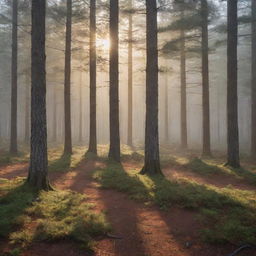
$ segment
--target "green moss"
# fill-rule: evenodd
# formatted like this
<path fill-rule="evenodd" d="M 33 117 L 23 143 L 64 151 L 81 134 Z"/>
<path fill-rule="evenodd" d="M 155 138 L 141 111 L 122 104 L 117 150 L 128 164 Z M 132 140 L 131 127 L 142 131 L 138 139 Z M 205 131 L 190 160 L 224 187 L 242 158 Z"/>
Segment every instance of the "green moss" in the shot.
<path fill-rule="evenodd" d="M 204 238 L 209 241 L 242 242 L 248 242 L 256 244 L 256 192 L 252 191 L 240 190 L 228 187 L 223 189 L 208 185 L 201 185 L 187 179 L 173 180 L 169 180 L 161 176 L 152 177 L 141 175 L 135 172 L 126 173 L 120 165 L 110 163 L 105 169 L 96 171 L 93 177 L 99 181 L 103 188 L 111 188 L 129 194 L 131 198 L 148 203 L 152 203 L 157 205 L 162 209 L 167 209 L 174 205 L 195 211 L 201 215 L 204 223 L 209 229 L 203 230 Z"/>
<path fill-rule="evenodd" d="M 73 154 L 71 155 L 63 155 L 63 149 L 61 148 L 54 149 L 50 149 L 48 153 L 49 157 L 49 171 L 60 172 L 64 172 L 74 168 L 78 167 L 81 162 L 84 158 L 85 151 L 83 147 L 74 147 L 73 150 Z"/>
<path fill-rule="evenodd" d="M 91 249 L 94 238 L 98 236 L 104 235 L 110 230 L 110 226 L 106 219 L 104 214 L 98 213 L 94 213 L 93 209 L 93 205 L 86 202 L 86 198 L 81 194 L 69 191 L 60 191 L 40 192 L 39 194 L 28 186 L 23 184 L 23 180 L 19 179 L 0 184 L 1 193 L 0 204 L 0 235 L 4 237 L 9 238 L 11 243 L 22 248 L 26 247 L 37 241 L 53 241 L 63 239 L 69 239 L 78 242 L 86 248 Z"/>
<path fill-rule="evenodd" d="M 26 151 L 22 152 L 19 152 L 17 156 L 12 156 L 9 152 L 5 152 L 1 153 L 0 158 L 0 166 L 3 165 L 19 163 L 25 163 L 29 161 L 29 153 Z"/>
<path fill-rule="evenodd" d="M 14 227 L 22 225 L 25 218 L 23 215 L 26 208 L 30 206 L 36 197 L 36 191 L 32 190 L 30 187 L 23 183 L 23 179 L 15 179 L 7 182 L 0 183 L 0 196 L 1 194 L 0 201 L 0 237 L 8 237 L 9 233 L 13 230 Z"/>

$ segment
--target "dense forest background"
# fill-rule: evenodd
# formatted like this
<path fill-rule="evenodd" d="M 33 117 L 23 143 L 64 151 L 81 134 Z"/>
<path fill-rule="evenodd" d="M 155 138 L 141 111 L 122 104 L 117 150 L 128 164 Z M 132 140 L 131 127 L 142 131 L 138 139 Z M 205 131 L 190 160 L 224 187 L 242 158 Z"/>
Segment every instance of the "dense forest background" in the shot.
<path fill-rule="evenodd" d="M 0 0 L 0 256 L 104 256 L 193 256 L 256 255 L 256 71 L 256 0 L 38 0 Z"/>
<path fill-rule="evenodd" d="M 159 36 L 159 121 L 160 143 L 179 147 L 181 141 L 180 112 L 181 107 L 180 94 L 180 62 L 177 50 L 171 48 L 165 51 L 167 42 L 173 41 L 179 37 L 179 31 L 162 29 L 176 22 L 178 15 L 168 10 L 171 4 L 167 1 L 160 6 L 158 18 Z M 62 144 L 64 139 L 64 100 L 63 96 L 64 86 L 65 32 L 65 1 L 52 0 L 48 2 L 46 21 L 47 35 L 46 51 L 47 57 L 47 102 L 48 140 L 50 144 Z M 74 144 L 85 145 L 89 143 L 89 70 L 88 66 L 89 36 L 89 1 L 74 1 L 72 48 L 71 103 L 72 119 L 72 135 Z M 226 81 L 226 2 L 212 1 L 215 9 L 209 25 L 209 38 L 210 102 L 211 138 L 213 150 L 224 152 L 226 148 L 226 97 L 227 88 Z M 251 51 L 250 22 L 245 18 L 250 16 L 250 1 L 239 1 L 239 16 L 238 79 L 240 145 L 242 154 L 248 154 L 250 150 L 251 118 L 251 95 L 250 91 L 251 71 Z M 133 144 L 142 147 L 144 143 L 145 111 L 145 74 L 146 52 L 144 3 L 140 1 L 133 1 L 133 106 Z M 189 149 L 202 149 L 202 97 L 201 62 L 199 47 L 200 40 L 198 28 L 186 28 L 188 50 L 186 70 L 187 84 L 187 125 L 188 145 Z M 30 1 L 19 1 L 18 18 L 18 135 L 19 143 L 28 142 L 29 138 L 30 66 Z M 108 55 L 109 41 L 108 24 L 109 10 L 108 1 L 97 1 L 97 105 L 98 144 L 107 144 L 109 140 L 109 100 Z M 10 139 L 11 97 L 11 40 L 12 32 L 11 15 L 12 11 L 10 2 L 1 0 L 0 31 L 1 35 L 0 70 L 1 83 L 0 88 L 0 129 L 1 147 L 8 144 Z M 127 1 L 120 2 L 120 23 L 119 27 L 120 39 L 120 129 L 121 143 L 127 144 L 128 116 L 128 35 L 129 7 Z"/>

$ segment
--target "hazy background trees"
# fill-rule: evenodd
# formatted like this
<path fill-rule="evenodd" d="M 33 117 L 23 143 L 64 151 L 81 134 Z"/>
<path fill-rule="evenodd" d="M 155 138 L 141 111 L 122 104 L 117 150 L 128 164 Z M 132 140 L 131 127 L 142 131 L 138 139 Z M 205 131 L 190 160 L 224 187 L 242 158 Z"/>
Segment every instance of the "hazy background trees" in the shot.
<path fill-rule="evenodd" d="M 146 28 L 145 2 L 133 0 L 132 5 L 126 1 L 120 1 L 119 21 L 119 81 L 120 139 L 123 144 L 131 144 L 135 146 L 143 146 L 145 130 Z M 64 125 L 64 75 L 65 45 L 66 1 L 58 1 L 52 0 L 47 2 L 46 24 L 47 85 L 47 97 L 48 140 L 50 145 L 63 144 L 65 132 Z M 89 1 L 73 1 L 73 8 L 71 60 L 71 113 L 72 135 L 73 144 L 89 145 L 90 104 L 89 61 Z M 227 25 L 226 12 L 227 3 L 222 1 L 207 1 L 210 9 L 214 4 L 216 18 L 209 18 L 208 32 L 209 46 L 209 87 L 211 150 L 226 152 L 227 142 L 227 115 L 226 108 L 227 100 L 226 69 Z M 161 145 L 171 144 L 173 148 L 181 146 L 181 123 L 182 117 L 181 104 L 180 48 L 164 53 L 162 50 L 168 42 L 177 41 L 171 46 L 174 48 L 182 45 L 179 40 L 182 30 L 178 26 L 176 30 L 166 30 L 158 34 L 159 62 L 159 69 L 166 72 L 159 72 L 159 136 Z M 185 29 L 186 93 L 186 123 L 187 144 L 188 148 L 202 150 L 203 142 L 202 98 L 201 41 L 201 28 L 199 24 Z M 252 149 L 251 137 L 253 124 L 251 120 L 252 113 L 251 87 L 251 10 L 250 1 L 238 1 L 238 18 L 247 16 L 247 22 L 240 22 L 238 28 L 238 116 L 241 154 L 249 154 Z M 97 66 L 97 141 L 100 145 L 109 143 L 109 48 L 108 32 L 109 10 L 109 1 L 96 1 L 96 16 L 97 34 L 96 38 L 97 56 L 96 60 Z M 30 97 L 27 86 L 30 82 L 30 38 L 31 22 L 29 16 L 30 1 L 20 0 L 18 8 L 18 83 L 17 136 L 19 144 L 23 146 L 28 137 L 29 118 L 27 114 L 29 110 L 28 104 Z M 12 5 L 7 1 L 1 1 L 1 26 L 0 30 L 1 40 L 0 62 L 1 88 L 0 130 L 1 146 L 8 146 L 10 142 L 11 112 L 11 68 Z M 159 30 L 169 26 L 181 19 L 181 12 L 173 5 L 173 1 L 159 1 L 158 24 Z M 200 13 L 200 1 L 197 1 L 195 10 L 196 14 Z M 130 86 L 131 76 L 128 68 L 132 66 L 132 87 Z M 192 18 L 195 13 L 185 10 Z M 132 109 L 128 103 L 132 100 Z"/>

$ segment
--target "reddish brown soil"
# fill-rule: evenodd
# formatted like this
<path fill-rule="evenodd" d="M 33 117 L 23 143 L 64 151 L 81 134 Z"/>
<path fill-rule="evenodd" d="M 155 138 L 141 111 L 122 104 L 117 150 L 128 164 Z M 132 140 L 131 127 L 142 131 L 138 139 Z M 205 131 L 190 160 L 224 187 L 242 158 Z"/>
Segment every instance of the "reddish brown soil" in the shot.
<path fill-rule="evenodd" d="M 184 178 L 192 180 L 197 182 L 200 184 L 204 184 L 216 186 L 216 187 L 223 188 L 231 184 L 234 189 L 249 190 L 255 191 L 255 186 L 249 184 L 244 180 L 242 178 L 240 179 L 234 176 L 223 175 L 219 174 L 212 174 L 207 176 L 203 176 L 192 171 L 185 167 L 179 166 L 181 167 L 176 167 L 174 168 L 170 166 L 166 166 L 168 167 L 163 168 L 163 173 L 164 171 L 165 176 L 171 179 L 180 179 Z M 127 169 L 135 169 L 140 170 L 142 166 L 138 166 L 138 164 L 133 162 L 125 162 L 123 166 Z"/>
<path fill-rule="evenodd" d="M 98 167 L 103 167 L 104 163 L 97 161 L 83 162 L 80 167 L 72 171 L 63 173 L 51 173 L 50 178 L 53 185 L 60 189 L 71 189 L 87 195 L 88 201 L 94 203 L 96 211 L 106 211 L 107 216 L 113 228 L 113 234 L 122 239 L 117 239 L 105 238 L 97 242 L 94 255 L 97 256 L 225 256 L 236 248 L 229 246 L 222 247 L 220 246 L 216 247 L 203 244 L 200 242 L 198 230 L 202 227 L 196 217 L 196 213 L 182 209 L 174 208 L 164 212 L 153 206 L 147 206 L 129 199 L 127 195 L 111 190 L 104 190 L 99 188 L 99 184 L 92 179 L 90 174 L 92 170 Z M 35 244 L 27 251 L 22 256 L 89 256 L 88 252 L 80 249 L 77 245 L 67 241 L 62 241 L 57 243 L 45 243 Z M 11 167 L 9 166 L 0 169 L 0 177 L 9 178 L 26 175 L 26 165 L 16 165 Z M 239 255 L 246 255 L 255 256 L 256 252 L 248 252 Z M 130 163 L 125 163 L 123 168 L 128 169 L 132 167 Z M 189 177 L 185 171 L 184 176 Z"/>
<path fill-rule="evenodd" d="M 229 185 L 233 185 L 231 186 L 236 189 L 246 190 L 250 190 L 255 191 L 255 186 L 251 185 L 247 183 L 241 179 L 238 179 L 234 177 L 230 176 L 221 175 L 215 174 L 217 175 L 202 176 L 198 174 L 188 170 L 177 169 L 179 170 L 174 169 L 166 168 L 168 169 L 164 169 L 165 176 L 166 176 L 173 179 L 186 178 L 193 180 L 201 184 L 207 184 L 215 186 L 221 188 L 223 188 Z"/>
<path fill-rule="evenodd" d="M 10 165 L 4 166 L 0 166 L 0 178 L 4 178 L 9 179 L 17 177 L 22 177 L 27 175 L 27 172 L 28 164 L 24 163 L 19 163 L 17 164 Z"/>

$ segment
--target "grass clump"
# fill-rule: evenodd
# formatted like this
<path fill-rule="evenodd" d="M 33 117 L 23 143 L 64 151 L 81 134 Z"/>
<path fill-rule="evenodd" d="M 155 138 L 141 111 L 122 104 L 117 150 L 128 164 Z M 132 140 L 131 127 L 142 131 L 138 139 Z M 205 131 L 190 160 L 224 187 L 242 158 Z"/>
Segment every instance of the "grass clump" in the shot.
<path fill-rule="evenodd" d="M 0 182 L 0 237 L 8 237 L 9 233 L 12 231 L 14 227 L 18 227 L 22 225 L 25 218 L 24 213 L 25 209 L 31 205 L 33 201 L 36 197 L 36 191 L 32 190 L 30 187 L 23 183 L 24 179 L 18 178 L 10 181 L 1 179 Z"/>
<path fill-rule="evenodd" d="M 104 235 L 110 230 L 110 226 L 103 214 L 94 213 L 92 204 L 86 203 L 86 198 L 81 194 L 70 191 L 54 191 L 37 193 L 26 185 L 23 185 L 23 180 L 18 180 L 8 185 L 8 182 L 0 183 L 0 191 L 5 191 L 0 200 L 0 236 L 7 238 L 12 244 L 21 248 L 29 246 L 34 242 L 43 241 L 53 241 L 67 239 L 77 242 L 87 249 L 92 249 L 94 238 Z"/>
<path fill-rule="evenodd" d="M 223 164 L 224 163 L 219 160 L 213 159 L 202 159 L 195 157 L 190 158 L 192 157 L 177 156 L 173 155 L 171 158 L 169 157 L 163 160 L 163 164 L 167 166 L 171 164 L 174 167 L 182 168 L 185 170 L 191 171 L 204 176 L 210 176 L 214 175 L 225 176 L 231 176 L 235 179 L 239 180 L 243 180 L 250 184 L 255 185 L 256 185 L 256 175 L 253 171 L 247 170 L 243 168 L 232 168 L 228 166 L 223 165 Z"/>
<path fill-rule="evenodd" d="M 120 165 L 110 164 L 105 169 L 94 172 L 94 177 L 99 181 L 103 188 L 111 188 L 129 194 L 130 197 L 144 202 L 156 204 L 162 209 L 167 209 L 172 206 L 176 206 L 192 210 L 198 213 L 206 228 L 202 232 L 202 238 L 208 242 L 221 243 L 251 243 L 256 244 L 256 192 L 252 191 L 242 191 L 231 187 L 223 188 L 219 188 L 209 185 L 201 185 L 186 179 L 173 180 L 169 180 L 161 176 L 152 177 L 139 175 L 135 172 L 126 173 Z"/>
<path fill-rule="evenodd" d="M 78 167 L 81 162 L 84 158 L 84 148 L 82 147 L 74 147 L 72 155 L 63 155 L 63 147 L 55 149 L 50 149 L 48 155 L 49 153 L 49 171 L 58 172 L 64 172 L 74 168 Z"/>
<path fill-rule="evenodd" d="M 1 152 L 0 157 L 0 166 L 11 164 L 22 163 L 27 163 L 29 160 L 29 153 L 27 152 L 19 152 L 18 155 L 13 156 L 8 152 Z"/>
<path fill-rule="evenodd" d="M 127 174 L 123 169 L 121 165 L 114 163 L 109 163 L 107 168 L 102 169 L 97 171 L 93 174 L 93 177 L 99 181 L 100 181 L 102 187 L 105 188 L 113 188 L 121 192 L 124 192 L 129 194 L 131 198 L 146 201 L 150 200 L 150 196 L 148 192 L 147 188 L 141 185 L 141 181 L 137 175 L 135 174 L 131 176 L 127 175 Z"/>

